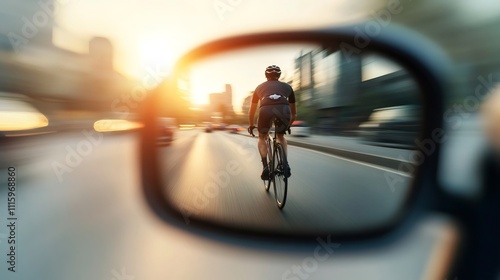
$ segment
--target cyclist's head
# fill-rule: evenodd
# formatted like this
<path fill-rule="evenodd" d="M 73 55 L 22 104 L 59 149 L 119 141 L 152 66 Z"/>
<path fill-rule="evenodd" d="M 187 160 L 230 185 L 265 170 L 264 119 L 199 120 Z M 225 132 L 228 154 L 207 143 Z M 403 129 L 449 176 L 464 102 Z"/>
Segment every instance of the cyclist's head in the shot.
<path fill-rule="evenodd" d="M 268 66 L 265 71 L 265 75 L 268 80 L 278 80 L 281 74 L 281 70 L 278 66 L 274 65 L 270 65 L 272 66 Z"/>

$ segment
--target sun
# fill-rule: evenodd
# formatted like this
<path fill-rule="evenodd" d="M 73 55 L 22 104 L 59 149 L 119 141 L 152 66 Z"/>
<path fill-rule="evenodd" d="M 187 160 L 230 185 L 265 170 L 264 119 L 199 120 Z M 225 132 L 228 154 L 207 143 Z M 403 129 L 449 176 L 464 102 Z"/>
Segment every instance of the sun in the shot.
<path fill-rule="evenodd" d="M 140 40 L 137 49 L 137 60 L 140 68 L 142 68 L 140 72 L 149 75 L 157 75 L 162 78 L 170 73 L 178 55 L 176 49 L 168 39 L 158 36 L 156 37 L 151 37 Z"/>
<path fill-rule="evenodd" d="M 171 47 L 168 42 L 164 38 L 163 40 L 158 38 L 159 39 L 151 39 L 140 42 L 139 49 L 139 58 L 142 63 L 148 65 L 158 63 L 167 63 L 165 62 L 171 63 L 172 55 L 169 50 Z"/>

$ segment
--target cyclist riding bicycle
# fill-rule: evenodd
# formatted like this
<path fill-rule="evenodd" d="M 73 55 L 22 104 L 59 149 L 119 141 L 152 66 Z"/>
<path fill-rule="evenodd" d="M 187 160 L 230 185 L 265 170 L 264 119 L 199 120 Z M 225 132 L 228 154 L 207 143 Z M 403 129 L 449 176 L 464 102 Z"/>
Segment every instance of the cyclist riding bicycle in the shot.
<path fill-rule="evenodd" d="M 248 131 L 251 135 L 254 128 L 254 118 L 259 100 L 260 102 L 258 124 L 257 128 L 259 133 L 258 148 L 261 158 L 263 166 L 263 170 L 261 176 L 261 180 L 267 180 L 269 176 L 269 171 L 267 159 L 267 152 L 266 141 L 270 129 L 272 125 L 273 120 L 278 119 L 280 124 L 276 127 L 277 139 L 283 146 L 287 155 L 287 143 L 284 135 L 287 130 L 290 132 L 289 128 L 296 117 L 295 93 L 290 85 L 278 80 L 281 74 L 281 69 L 275 65 L 266 67 L 265 74 L 267 81 L 257 86 L 252 97 L 252 102 L 249 111 L 249 126 Z M 291 174 L 289 166 L 285 166 L 285 176 L 289 178 Z"/>

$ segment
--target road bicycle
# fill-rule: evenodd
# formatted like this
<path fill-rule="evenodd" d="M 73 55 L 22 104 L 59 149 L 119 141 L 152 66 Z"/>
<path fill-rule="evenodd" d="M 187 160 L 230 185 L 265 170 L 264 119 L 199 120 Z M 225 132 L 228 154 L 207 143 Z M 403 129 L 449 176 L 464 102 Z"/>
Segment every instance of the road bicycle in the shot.
<path fill-rule="evenodd" d="M 277 141 L 277 137 L 276 128 L 279 127 L 280 121 L 276 119 L 273 121 L 274 129 L 274 133 L 273 137 L 269 132 L 266 140 L 267 152 L 267 156 L 269 172 L 269 176 L 268 180 L 263 180 L 266 191 L 269 191 L 271 184 L 273 185 L 274 192 L 277 205 L 279 209 L 283 208 L 285 204 L 287 196 L 288 178 L 285 173 L 285 169 L 289 167 L 288 166 L 287 158 L 284 147 L 281 143 Z M 255 136 L 252 130 L 250 130 L 250 135 Z"/>

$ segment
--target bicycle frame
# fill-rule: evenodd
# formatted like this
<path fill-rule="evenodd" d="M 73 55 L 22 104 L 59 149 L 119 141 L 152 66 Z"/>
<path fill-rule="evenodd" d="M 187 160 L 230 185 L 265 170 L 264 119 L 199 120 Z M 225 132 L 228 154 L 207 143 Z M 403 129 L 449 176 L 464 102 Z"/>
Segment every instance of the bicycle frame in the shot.
<path fill-rule="evenodd" d="M 273 157 L 273 153 L 277 146 L 277 133 L 276 129 L 278 125 L 278 120 L 274 120 L 273 123 L 275 130 L 274 129 L 274 133 L 273 137 L 268 131 L 268 138 L 269 142 L 266 141 L 266 143 L 268 151 L 268 160 L 269 158 L 268 164 L 272 164 L 271 163 Z M 272 146 L 267 145 L 272 142 Z"/>
<path fill-rule="evenodd" d="M 268 180 L 263 180 L 266 192 L 267 191 L 268 193 L 271 183 L 273 184 L 276 201 L 279 209 L 283 209 L 286 199 L 287 193 L 288 177 L 285 177 L 284 173 L 284 169 L 288 167 L 286 151 L 284 149 L 283 144 L 277 141 L 277 128 L 279 125 L 279 120 L 275 119 L 273 123 L 275 129 L 273 137 L 268 131 L 267 135 L 267 139 L 265 140 L 267 152 L 267 157 L 269 172 L 269 176 Z M 279 182 L 283 181 L 283 189 L 279 188 L 281 192 L 279 192 L 276 185 L 282 185 L 276 182 L 276 175 L 283 177 Z M 249 133 L 254 137 L 253 131 L 249 129 Z M 277 163 L 275 163 L 275 159 L 279 159 Z M 280 193 L 284 194 L 281 196 L 278 194 Z"/>
<path fill-rule="evenodd" d="M 276 148 L 277 142 L 277 135 L 276 130 L 275 128 L 274 134 L 272 137 L 270 133 L 268 133 L 268 139 L 271 141 L 268 143 L 272 143 L 272 147 L 269 147 L 271 152 Z M 269 153 L 269 148 L 268 151 Z"/>
<path fill-rule="evenodd" d="M 282 174 L 283 170 L 283 164 L 286 165 L 288 164 L 286 158 L 286 153 L 283 148 L 283 144 L 277 141 L 277 134 L 278 120 L 274 120 L 273 123 L 275 129 L 273 137 L 269 132 L 266 142 L 268 157 L 267 155 L 269 170 L 269 178 L 265 187 L 268 192 L 272 181 L 277 204 L 279 209 L 282 209 L 285 205 L 287 189 L 287 178 L 284 179 L 284 189 L 277 190 L 277 186 L 276 175 Z M 278 157 L 283 160 L 278 162 L 278 169 L 275 169 L 277 166 L 275 162 L 274 162 Z M 279 194 L 283 190 L 283 195 L 281 198 Z M 277 156 L 277 153 L 282 155 L 281 156 Z"/>

